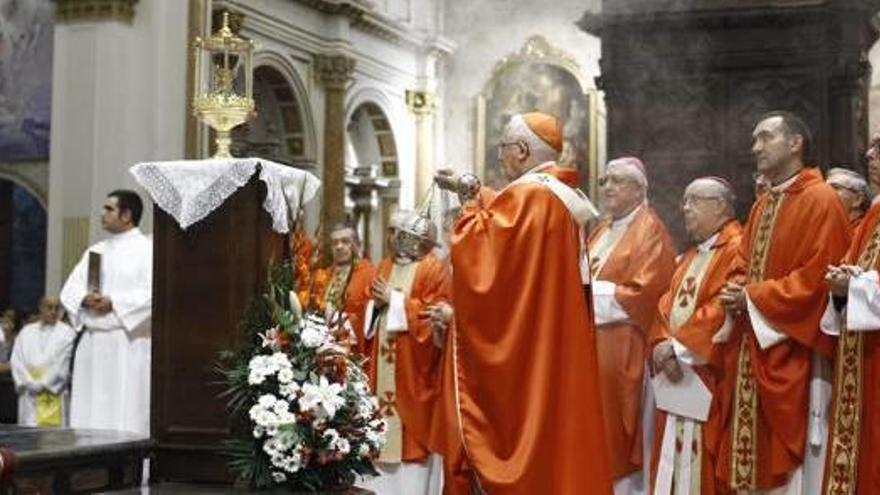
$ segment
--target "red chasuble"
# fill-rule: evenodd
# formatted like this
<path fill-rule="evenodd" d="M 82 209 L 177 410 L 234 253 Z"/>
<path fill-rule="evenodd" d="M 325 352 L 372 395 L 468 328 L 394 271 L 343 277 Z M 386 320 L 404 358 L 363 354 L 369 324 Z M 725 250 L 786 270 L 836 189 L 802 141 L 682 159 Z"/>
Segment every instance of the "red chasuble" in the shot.
<path fill-rule="evenodd" d="M 794 182 L 785 190 L 762 195 L 753 207 L 745 231 L 741 255 L 746 270 L 745 289 L 751 301 L 770 326 L 787 338 L 765 349 L 760 348 L 750 320 L 745 314 L 739 319 L 731 342 L 736 347 L 727 372 L 733 382 L 731 409 L 724 428 L 718 467 L 719 475 L 733 488 L 743 490 L 768 489 L 784 485 L 793 471 L 803 464 L 807 427 L 809 388 L 813 351 L 831 355 L 831 340 L 819 332 L 819 322 L 824 311 L 828 288 L 824 281 L 827 265 L 839 263 L 849 244 L 847 218 L 833 190 L 824 183 L 818 169 L 808 168 L 801 171 Z"/>
<path fill-rule="evenodd" d="M 468 206 L 455 226 L 452 238 L 453 289 L 456 322 L 446 346 L 447 364 L 443 383 L 454 382 L 454 393 L 443 393 L 457 405 L 444 420 L 460 423 L 466 458 L 484 490 L 495 495 L 552 493 L 558 495 L 603 494 L 612 493 L 604 438 L 592 311 L 584 295 L 579 264 L 581 253 L 580 228 L 562 201 L 546 186 L 536 182 L 515 183 L 495 196 L 485 188 L 474 205 Z M 553 167 L 541 170 L 573 187 L 577 184 L 576 172 Z"/>
<path fill-rule="evenodd" d="M 680 445 L 680 450 L 691 447 L 694 460 L 690 466 L 699 466 L 699 472 L 691 472 L 692 486 L 698 488 L 689 492 L 711 495 L 727 492 L 725 488 L 716 486 L 715 466 L 717 462 L 722 410 L 725 402 L 723 374 L 726 345 L 731 324 L 719 299 L 720 291 L 731 276 L 743 271 L 738 254 L 743 228 L 734 220 L 728 222 L 721 230 L 711 249 L 701 253 L 695 246 L 684 253 L 673 277 L 670 289 L 660 300 L 659 313 L 649 337 L 649 356 L 657 344 L 673 338 L 704 363 L 692 368 L 714 396 L 708 419 L 700 425 L 699 441 L 690 446 Z M 655 480 L 668 415 L 658 409 L 652 471 Z M 676 312 L 688 312 L 682 316 Z"/>
<path fill-rule="evenodd" d="M 675 251 L 672 241 L 660 219 L 648 206 L 641 206 L 635 217 L 607 257 L 602 256 L 596 249 L 612 222 L 607 221 L 599 226 L 590 237 L 591 268 L 595 279 L 616 283 L 615 298 L 631 317 L 628 321 L 601 325 L 597 330 L 597 342 L 602 398 L 605 411 L 605 428 L 613 479 L 621 478 L 641 469 L 643 461 L 642 418 L 642 403 L 646 354 L 646 336 L 654 320 L 660 296 L 666 291 L 675 268 Z"/>

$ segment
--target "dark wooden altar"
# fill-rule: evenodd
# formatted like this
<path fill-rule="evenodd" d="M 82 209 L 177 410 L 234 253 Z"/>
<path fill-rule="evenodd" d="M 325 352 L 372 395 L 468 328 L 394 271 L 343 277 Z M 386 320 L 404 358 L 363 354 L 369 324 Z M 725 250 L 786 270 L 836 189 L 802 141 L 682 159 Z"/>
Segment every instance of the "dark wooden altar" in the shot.
<path fill-rule="evenodd" d="M 155 458 L 152 468 L 152 479 L 156 481 L 217 482 L 232 481 L 220 449 L 229 432 L 224 402 L 218 395 L 224 388 L 217 383 L 220 378 L 212 369 L 221 350 L 234 348 L 239 336 L 237 326 L 249 301 L 263 290 L 270 259 L 280 259 L 283 253 L 284 237 L 271 231 L 271 217 L 262 208 L 266 187 L 255 173 L 248 184 L 237 191 L 205 219 L 182 231 L 174 219 L 159 208 L 155 208 L 152 385 L 152 436 L 155 441 Z"/>
<path fill-rule="evenodd" d="M 644 159 L 651 180 L 650 198 L 679 242 L 685 237 L 678 205 L 685 184 L 699 175 L 718 175 L 731 179 L 738 196 L 738 213 L 744 218 L 754 198 L 751 185 L 754 162 L 750 152 L 752 129 L 760 113 L 782 108 L 800 114 L 813 129 L 815 144 L 814 162 L 824 167 L 841 166 L 863 169 L 861 157 L 867 145 L 867 93 L 871 70 L 866 54 L 877 38 L 877 30 L 871 21 L 880 1 L 855 0 L 604 0 L 601 14 L 586 13 L 578 24 L 583 30 L 601 37 L 602 51 L 600 87 L 605 93 L 608 117 L 608 158 L 631 153 Z"/>
<path fill-rule="evenodd" d="M 61 428 L 35 428 L 12 426 L 0 426 L 0 443 L 3 447 L 0 457 L 2 461 L 0 484 L 0 494 L 105 493 L 112 490 L 131 489 L 136 490 L 141 485 L 143 461 L 149 451 L 151 440 L 138 435 L 120 431 Z"/>

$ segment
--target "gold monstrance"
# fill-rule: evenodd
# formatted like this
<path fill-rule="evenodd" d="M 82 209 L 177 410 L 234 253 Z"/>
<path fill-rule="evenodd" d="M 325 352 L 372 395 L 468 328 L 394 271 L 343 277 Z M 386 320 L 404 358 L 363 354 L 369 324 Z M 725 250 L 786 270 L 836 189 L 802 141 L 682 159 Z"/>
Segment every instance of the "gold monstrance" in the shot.
<path fill-rule="evenodd" d="M 230 158 L 230 130 L 248 120 L 254 115 L 254 101 L 252 97 L 253 79 L 252 59 L 254 48 L 253 41 L 241 38 L 233 33 L 229 26 L 228 13 L 224 13 L 222 28 L 206 39 L 197 37 L 193 44 L 195 63 L 195 70 L 193 100 L 193 115 L 216 131 L 216 152 L 212 158 L 219 159 Z M 206 74 L 202 73 L 203 58 L 209 61 Z M 238 81 L 243 78 L 243 95 L 240 91 L 242 84 Z"/>

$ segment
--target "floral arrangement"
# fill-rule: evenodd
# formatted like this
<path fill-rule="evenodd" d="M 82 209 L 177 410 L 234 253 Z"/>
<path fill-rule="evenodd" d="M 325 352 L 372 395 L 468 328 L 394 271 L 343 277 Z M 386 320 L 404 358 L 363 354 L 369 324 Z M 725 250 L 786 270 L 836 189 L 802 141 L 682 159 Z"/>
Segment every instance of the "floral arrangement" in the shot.
<path fill-rule="evenodd" d="M 222 353 L 219 367 L 228 388 L 225 392 L 236 436 L 228 445 L 232 468 L 241 480 L 254 489 L 282 485 L 294 490 L 316 491 L 353 485 L 359 475 L 376 475 L 373 463 L 385 442 L 385 423 L 379 411 L 377 399 L 370 395 L 366 376 L 359 363 L 351 358 L 345 345 L 322 317 L 302 314 L 293 284 L 294 269 L 289 264 L 270 267 L 269 291 L 251 305 L 242 323 L 243 338 L 239 350 Z"/>

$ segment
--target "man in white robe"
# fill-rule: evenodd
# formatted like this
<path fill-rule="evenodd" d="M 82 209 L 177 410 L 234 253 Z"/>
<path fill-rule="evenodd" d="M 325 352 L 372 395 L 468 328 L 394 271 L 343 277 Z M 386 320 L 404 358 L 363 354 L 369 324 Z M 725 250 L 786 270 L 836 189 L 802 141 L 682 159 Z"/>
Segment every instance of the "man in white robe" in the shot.
<path fill-rule="evenodd" d="M 102 226 L 111 236 L 90 247 L 72 272 L 61 292 L 61 301 L 68 310 L 75 328 L 83 333 L 75 353 L 73 370 L 70 425 L 75 428 L 124 430 L 149 436 L 151 331 L 150 324 L 152 300 L 152 240 L 142 234 L 138 227 L 143 207 L 140 197 L 132 191 L 118 190 L 108 194 L 103 206 Z"/>
<path fill-rule="evenodd" d="M 23 327 L 15 341 L 11 359 L 12 374 L 18 396 L 18 424 L 24 426 L 66 426 L 69 401 L 68 385 L 69 381 L 69 367 L 75 332 L 67 323 L 60 321 L 60 302 L 55 297 L 44 297 L 40 303 L 38 320 Z"/>

